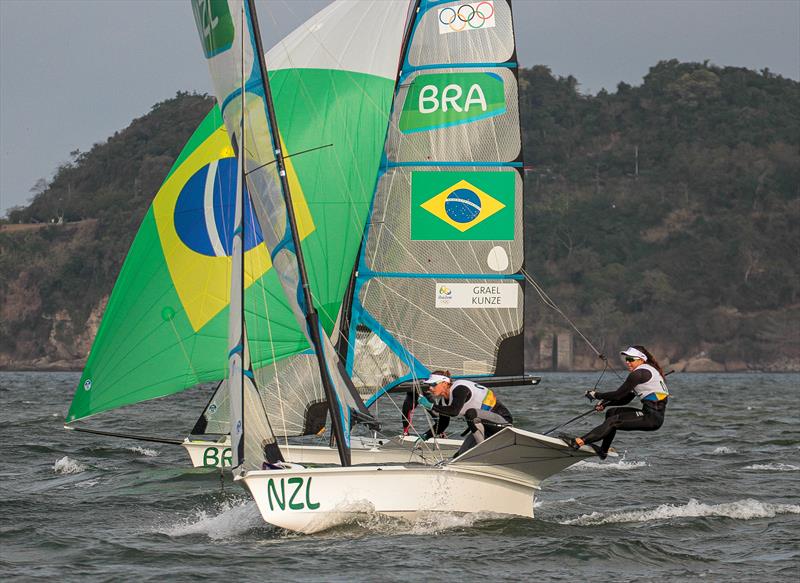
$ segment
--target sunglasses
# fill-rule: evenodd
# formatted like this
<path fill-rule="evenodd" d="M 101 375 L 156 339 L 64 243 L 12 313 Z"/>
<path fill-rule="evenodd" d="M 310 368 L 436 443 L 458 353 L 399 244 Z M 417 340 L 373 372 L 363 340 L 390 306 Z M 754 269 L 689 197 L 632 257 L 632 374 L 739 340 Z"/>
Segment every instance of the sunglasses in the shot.
<path fill-rule="evenodd" d="M 639 359 L 640 358 L 627 356 L 624 358 L 625 362 L 633 362 L 637 360 L 641 360 Z"/>

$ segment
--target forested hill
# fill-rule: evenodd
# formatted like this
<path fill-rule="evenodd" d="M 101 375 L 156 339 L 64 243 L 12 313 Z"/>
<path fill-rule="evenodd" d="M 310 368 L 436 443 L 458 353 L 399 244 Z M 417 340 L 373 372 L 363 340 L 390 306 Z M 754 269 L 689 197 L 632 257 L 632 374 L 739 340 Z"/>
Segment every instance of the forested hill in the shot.
<path fill-rule="evenodd" d="M 527 269 L 559 305 L 601 350 L 612 353 L 622 344 L 645 343 L 672 362 L 685 361 L 704 368 L 800 370 L 800 315 L 798 263 L 800 248 L 800 83 L 763 71 L 670 61 L 653 66 L 639 87 L 620 84 L 615 92 L 581 96 L 577 79 L 554 77 L 544 65 L 520 71 L 520 95 L 526 168 Z M 108 294 L 142 216 L 183 145 L 213 102 L 209 97 L 183 94 L 162 103 L 119 133 L 60 167 L 50 182 L 40 181 L 30 206 L 11 211 L 0 233 L 0 366 L 78 365 L 87 353 Z M 530 367 L 545 368 L 551 363 L 539 356 L 539 343 L 569 327 L 534 294 L 528 294 L 527 315 Z M 589 352 L 576 342 L 577 366 L 594 365 Z"/>
<path fill-rule="evenodd" d="M 526 162 L 532 166 L 527 175 L 528 234 L 527 265 L 555 300 L 603 350 L 611 353 L 630 343 L 645 343 L 673 361 L 706 356 L 732 370 L 748 366 L 783 369 L 800 367 L 800 233 L 800 83 L 764 72 L 667 60 L 651 68 L 640 87 L 619 84 L 616 92 L 587 97 L 577 94 L 575 78 L 554 78 L 545 66 L 523 71 L 521 93 Z M 563 321 L 533 301 L 532 333 L 564 327 Z"/>

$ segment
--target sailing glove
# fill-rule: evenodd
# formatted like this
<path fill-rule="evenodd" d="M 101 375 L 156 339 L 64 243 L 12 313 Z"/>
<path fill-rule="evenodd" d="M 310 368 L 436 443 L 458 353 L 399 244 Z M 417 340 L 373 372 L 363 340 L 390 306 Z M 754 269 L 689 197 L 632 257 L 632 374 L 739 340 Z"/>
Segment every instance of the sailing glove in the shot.
<path fill-rule="evenodd" d="M 432 410 L 433 404 L 427 397 L 421 396 L 418 401 L 419 405 L 424 408 L 428 410 Z"/>

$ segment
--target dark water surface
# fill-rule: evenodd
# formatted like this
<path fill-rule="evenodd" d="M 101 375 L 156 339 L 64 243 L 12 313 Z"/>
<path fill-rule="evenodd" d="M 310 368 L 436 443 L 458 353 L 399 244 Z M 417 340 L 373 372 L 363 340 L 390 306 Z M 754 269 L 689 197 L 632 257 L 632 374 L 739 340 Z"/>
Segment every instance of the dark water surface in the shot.
<path fill-rule="evenodd" d="M 800 375 L 732 375 L 678 374 L 668 377 L 673 395 L 664 427 L 656 433 L 619 433 L 615 444 L 621 458 L 582 463 L 545 482 L 536 504 L 536 519 L 483 516 L 435 518 L 412 524 L 378 516 L 317 535 L 292 535 L 265 525 L 245 492 L 213 471 L 192 469 L 182 448 L 66 432 L 61 423 L 79 375 L 66 373 L 0 373 L 3 462 L 0 473 L 0 578 L 99 581 L 267 580 L 272 581 L 497 581 L 799 581 L 800 566 Z M 502 389 L 498 392 L 522 428 L 543 431 L 589 408 L 581 393 L 595 383 L 596 374 L 547 374 L 539 387 Z M 171 398 L 99 416 L 94 426 L 178 437 L 191 427 L 208 393 L 197 389 Z M 392 421 L 387 431 L 400 429 L 392 405 L 383 404 L 381 414 Z M 575 429 L 584 429 L 601 419 L 592 415 Z"/>

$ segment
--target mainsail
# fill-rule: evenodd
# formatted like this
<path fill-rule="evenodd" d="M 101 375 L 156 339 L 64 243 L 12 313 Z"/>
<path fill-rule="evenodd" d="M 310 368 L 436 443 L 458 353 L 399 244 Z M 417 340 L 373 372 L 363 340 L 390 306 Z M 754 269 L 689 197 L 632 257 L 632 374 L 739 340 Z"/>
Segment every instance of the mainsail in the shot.
<path fill-rule="evenodd" d="M 522 374 L 523 288 L 522 168 L 516 54 L 510 3 L 505 0 L 462 2 L 422 0 L 415 17 L 396 92 L 383 162 L 357 266 L 350 317 L 347 365 L 368 404 L 396 383 L 418 377 L 435 368 L 449 369 L 455 377 Z"/>
<path fill-rule="evenodd" d="M 242 11 L 242 2 L 193 0 L 193 9 L 225 123 L 234 144 L 242 143 L 239 127 L 242 99 L 240 70 L 244 67 L 246 96 L 244 162 L 249 192 L 273 266 L 296 320 L 317 354 L 301 351 L 261 369 L 262 407 L 246 408 L 246 413 L 258 415 L 277 413 L 276 430 L 290 417 L 298 434 L 303 428 L 298 414 L 309 411 L 304 393 L 317 384 L 320 362 L 334 384 L 340 424 L 349 431 L 351 409 L 364 408 L 342 371 L 329 338 L 358 250 L 379 163 L 391 102 L 393 82 L 407 5 L 395 2 L 376 5 L 342 2 L 331 5 L 295 32 L 278 49 L 270 66 L 269 84 L 274 88 L 275 113 L 280 122 L 280 135 L 274 134 L 262 65 L 253 32 L 253 16 L 246 5 L 247 25 L 240 27 L 235 15 Z M 298 240 L 308 265 L 313 306 L 324 315 L 317 330 L 305 320 L 311 312 L 298 263 Z M 245 438 L 260 444 L 269 442 L 271 437 L 248 431 Z M 287 190 L 291 191 L 295 230 L 283 197 Z M 285 376 L 290 373 L 312 381 L 288 386 Z M 282 183 L 280 149 L 285 160 L 288 189 Z M 352 38 L 338 34 L 347 23 Z M 245 36 L 243 54 L 237 48 Z M 257 425 L 245 417 L 245 427 Z M 320 336 L 320 344 L 311 341 L 315 334 Z M 261 458 L 247 460 L 260 466 Z M 377 55 L 365 63 L 364 55 Z M 350 439 L 347 431 L 341 441 Z"/>

